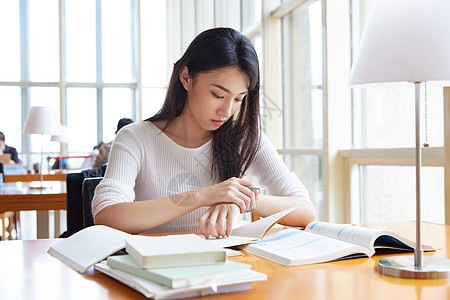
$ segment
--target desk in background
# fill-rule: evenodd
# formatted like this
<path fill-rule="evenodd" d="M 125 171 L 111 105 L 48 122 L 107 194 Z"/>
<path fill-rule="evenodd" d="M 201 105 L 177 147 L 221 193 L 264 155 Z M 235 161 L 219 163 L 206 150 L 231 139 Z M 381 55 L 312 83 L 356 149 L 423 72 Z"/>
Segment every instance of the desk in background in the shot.
<path fill-rule="evenodd" d="M 268 274 L 268 281 L 253 283 L 253 290 L 192 299 L 246 299 L 306 299 L 357 300 L 418 299 L 429 299 L 438 300 L 450 299 L 450 279 L 422 280 L 403 279 L 381 275 L 375 269 L 378 260 L 393 254 L 376 255 L 371 258 L 362 258 L 296 267 L 285 267 L 245 252 L 245 256 L 229 258 L 232 260 L 253 265 L 254 270 Z M 31 240 L 29 241 L 10 241 L 0 242 L 0 264 L 3 270 L 0 274 L 0 285 L 1 297 L 6 299 L 146 299 L 143 295 L 92 268 L 85 274 L 79 274 L 46 253 L 49 247 L 59 240 Z M 450 225 L 442 225 L 423 223 L 423 242 L 440 249 L 436 252 L 425 254 L 450 258 Z M 397 223 L 365 225 L 369 227 L 391 230 L 414 240 L 415 230 L 415 222 L 399 222 Z"/>
<path fill-rule="evenodd" d="M 4 182 L 2 191 L 0 189 L 0 211 L 12 211 L 37 210 L 37 238 L 49 238 L 49 230 L 48 210 L 55 210 L 55 212 L 66 209 L 66 181 L 44 181 L 43 185 L 47 188 L 42 190 L 36 189 L 30 189 L 31 186 L 39 186 L 41 182 Z M 59 236 L 60 230 L 59 213 L 55 213 L 55 236 Z"/>
<path fill-rule="evenodd" d="M 8 175 L 4 175 L 4 182 L 23 182 L 40 181 L 40 174 L 38 173 L 33 174 L 27 173 L 29 174 Z M 44 174 L 43 177 L 43 181 L 65 181 L 67 173 L 61 172 L 57 172 L 59 173 Z"/>

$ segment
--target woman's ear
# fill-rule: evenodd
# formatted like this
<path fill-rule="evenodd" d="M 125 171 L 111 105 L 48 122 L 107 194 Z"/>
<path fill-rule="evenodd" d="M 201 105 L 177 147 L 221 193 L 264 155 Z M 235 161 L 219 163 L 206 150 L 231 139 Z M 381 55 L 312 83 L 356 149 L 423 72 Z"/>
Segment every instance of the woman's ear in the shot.
<path fill-rule="evenodd" d="M 187 66 L 184 66 L 184 67 L 180 73 L 179 76 L 179 78 L 182 84 L 186 91 L 189 91 L 189 87 L 190 79 L 191 79 L 189 75 L 189 71 Z"/>

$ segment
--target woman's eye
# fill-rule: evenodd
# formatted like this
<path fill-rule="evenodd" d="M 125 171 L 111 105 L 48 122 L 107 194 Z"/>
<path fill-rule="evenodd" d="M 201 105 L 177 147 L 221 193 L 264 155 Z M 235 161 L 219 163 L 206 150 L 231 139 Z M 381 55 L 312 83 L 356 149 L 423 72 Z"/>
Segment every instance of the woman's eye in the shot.
<path fill-rule="evenodd" d="M 217 95 L 216 93 L 212 92 L 212 94 L 215 98 L 219 99 L 223 99 L 225 97 Z"/>
<path fill-rule="evenodd" d="M 244 100 L 242 99 L 237 99 L 236 97 L 235 102 L 242 102 Z"/>

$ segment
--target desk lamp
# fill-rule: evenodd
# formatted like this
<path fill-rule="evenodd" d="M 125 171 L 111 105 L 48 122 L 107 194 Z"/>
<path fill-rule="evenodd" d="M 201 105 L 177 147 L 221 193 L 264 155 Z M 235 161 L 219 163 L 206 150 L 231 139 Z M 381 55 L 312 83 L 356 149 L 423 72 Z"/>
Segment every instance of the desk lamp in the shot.
<path fill-rule="evenodd" d="M 41 154 L 40 177 L 40 187 L 37 189 L 43 189 L 43 161 L 44 136 L 45 134 L 52 135 L 60 134 L 61 126 L 58 120 L 54 111 L 51 107 L 41 106 L 33 106 L 30 110 L 24 125 L 23 134 L 41 134 Z"/>
<path fill-rule="evenodd" d="M 382 259 L 378 262 L 377 270 L 383 274 L 396 277 L 419 279 L 425 279 L 446 278 L 450 277 L 450 260 L 448 259 L 423 255 L 421 236 L 421 169 L 422 161 L 420 95 L 421 84 L 426 83 L 430 85 L 450 86 L 450 0 L 374 0 L 360 43 L 359 50 L 350 74 L 349 85 L 362 87 L 368 85 L 388 87 L 415 86 L 415 147 L 416 191 L 416 245 L 414 251 L 414 256 L 395 256 Z"/>

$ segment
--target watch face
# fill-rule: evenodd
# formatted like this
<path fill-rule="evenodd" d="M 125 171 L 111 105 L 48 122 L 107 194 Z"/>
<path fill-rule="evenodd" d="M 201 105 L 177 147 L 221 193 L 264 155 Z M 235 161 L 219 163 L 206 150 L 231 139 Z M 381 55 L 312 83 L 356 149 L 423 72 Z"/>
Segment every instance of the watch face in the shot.
<path fill-rule="evenodd" d="M 187 193 L 183 195 L 179 194 L 198 189 L 201 187 L 199 179 L 195 175 L 187 173 L 180 173 L 169 181 L 167 189 L 168 194 L 170 195 L 169 198 L 175 205 L 182 207 L 188 207 L 194 204 L 198 197 L 192 197 L 192 193 Z"/>

